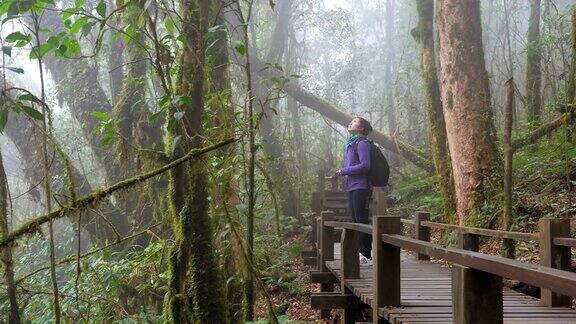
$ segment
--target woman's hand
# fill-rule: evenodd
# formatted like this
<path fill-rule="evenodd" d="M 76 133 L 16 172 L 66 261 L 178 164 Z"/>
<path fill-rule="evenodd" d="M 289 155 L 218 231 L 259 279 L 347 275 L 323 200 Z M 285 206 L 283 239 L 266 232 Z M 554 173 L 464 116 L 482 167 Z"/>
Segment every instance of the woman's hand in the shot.
<path fill-rule="evenodd" d="M 341 176 L 342 174 L 342 170 L 340 169 L 335 172 L 335 176 Z"/>

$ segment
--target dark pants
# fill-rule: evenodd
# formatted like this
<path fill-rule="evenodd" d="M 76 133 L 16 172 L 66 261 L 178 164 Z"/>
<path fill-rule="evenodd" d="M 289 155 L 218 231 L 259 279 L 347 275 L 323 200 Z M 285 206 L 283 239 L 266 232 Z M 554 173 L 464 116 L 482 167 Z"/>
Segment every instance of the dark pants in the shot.
<path fill-rule="evenodd" d="M 369 208 L 372 192 L 372 190 L 366 189 L 359 189 L 348 192 L 348 211 L 354 222 L 358 223 L 369 224 Z M 359 252 L 367 258 L 371 258 L 372 240 L 371 235 L 363 233 L 359 233 Z"/>

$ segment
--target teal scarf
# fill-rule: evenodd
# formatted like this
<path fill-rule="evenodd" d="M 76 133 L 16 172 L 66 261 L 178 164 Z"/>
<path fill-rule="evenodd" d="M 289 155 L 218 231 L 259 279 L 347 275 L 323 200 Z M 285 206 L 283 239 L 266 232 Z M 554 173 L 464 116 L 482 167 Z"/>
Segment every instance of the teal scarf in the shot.
<path fill-rule="evenodd" d="M 361 134 L 350 134 L 347 139 L 345 147 L 345 151 L 347 148 L 347 147 L 351 145 L 357 140 L 361 137 Z"/>

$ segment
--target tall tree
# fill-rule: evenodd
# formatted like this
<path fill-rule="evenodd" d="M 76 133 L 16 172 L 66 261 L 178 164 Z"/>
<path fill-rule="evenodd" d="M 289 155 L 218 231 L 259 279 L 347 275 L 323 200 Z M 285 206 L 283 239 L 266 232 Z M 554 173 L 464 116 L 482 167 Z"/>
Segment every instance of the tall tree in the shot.
<path fill-rule="evenodd" d="M 223 283 L 214 250 L 212 225 L 208 212 L 208 198 L 206 172 L 203 161 L 199 160 L 180 165 L 169 172 L 169 199 L 170 213 L 173 221 L 174 243 L 170 251 L 169 262 L 169 289 L 165 299 L 164 318 L 166 323 L 207 322 L 226 323 L 227 319 Z M 175 113 L 184 113 L 183 118 L 173 127 L 169 127 L 166 139 L 166 149 L 173 158 L 179 158 L 191 149 L 200 147 L 202 143 L 204 107 L 205 73 L 206 33 L 208 29 L 209 0 L 192 1 L 182 0 L 180 3 L 182 20 L 182 33 L 184 41 L 184 48 L 180 63 L 180 70 L 177 92 L 190 98 L 189 102 L 169 109 L 167 118 L 173 118 Z"/>
<path fill-rule="evenodd" d="M 417 28 L 414 30 L 413 35 L 420 44 L 421 48 L 421 66 L 424 85 L 425 103 L 425 108 L 428 125 L 430 146 L 439 186 L 442 194 L 444 205 L 446 221 L 450 220 L 451 216 L 456 212 L 456 203 L 454 189 L 454 182 L 452 176 L 452 169 L 446 133 L 446 126 L 444 117 L 439 84 L 437 73 L 433 23 L 434 13 L 434 0 L 417 0 L 417 8 L 419 20 Z"/>
<path fill-rule="evenodd" d="M 528 122 L 539 124 L 541 118 L 542 102 L 541 88 L 542 78 L 541 64 L 542 56 L 540 38 L 541 0 L 530 0 L 530 14 L 527 41 L 528 41 L 527 48 L 526 86 L 526 110 Z"/>
<path fill-rule="evenodd" d="M 10 312 L 8 316 L 9 323 L 20 323 L 20 311 L 19 311 L 16 286 L 14 278 L 14 269 L 12 253 L 12 244 L 10 244 L 6 247 L 0 249 L 0 259 L 4 266 L 4 276 L 7 289 L 7 295 L 10 306 Z M 3 162 L 2 154 L 0 151 L 0 238 L 3 237 L 9 233 L 8 220 L 8 210 L 9 198 L 8 193 L 7 178 Z"/>
<path fill-rule="evenodd" d="M 478 212 L 488 198 L 491 178 L 495 176 L 500 164 L 496 143 L 496 133 L 493 120 L 488 76 L 485 66 L 482 38 L 480 4 L 478 0 L 446 0 L 438 2 L 437 13 L 440 48 L 440 67 L 442 99 L 456 192 L 458 222 L 463 225 L 468 217 Z"/>
<path fill-rule="evenodd" d="M 384 74 L 386 105 L 386 112 L 388 129 L 388 133 L 392 135 L 398 131 L 394 96 L 395 84 L 393 77 L 394 68 L 395 64 L 394 59 L 395 51 L 394 46 L 395 42 L 394 37 L 394 20 L 395 0 L 386 0 L 385 35 L 386 33 L 385 60 L 385 67 Z M 398 165 L 399 161 L 397 155 L 391 155 L 391 164 Z"/>
<path fill-rule="evenodd" d="M 299 216 L 298 198 L 295 194 L 293 180 L 289 172 L 284 154 L 284 147 L 277 133 L 273 117 L 275 113 L 271 106 L 272 104 L 277 105 L 277 100 L 271 100 L 270 96 L 274 85 L 268 80 L 262 80 L 265 82 L 253 82 L 254 92 L 258 99 L 256 105 L 258 112 L 264 114 L 260 122 L 259 129 L 262 139 L 263 152 L 268 156 L 272 156 L 274 159 L 271 163 L 271 174 L 274 178 L 273 180 L 280 194 L 281 200 L 282 211 L 284 215 Z M 289 29 L 295 0 L 285 0 L 280 2 L 275 10 L 276 23 L 271 36 L 270 47 L 266 55 L 265 59 L 267 63 L 276 64 L 281 64 L 288 43 Z M 252 65 L 252 75 L 256 75 L 261 66 Z M 259 51 L 253 50 L 254 58 Z"/>

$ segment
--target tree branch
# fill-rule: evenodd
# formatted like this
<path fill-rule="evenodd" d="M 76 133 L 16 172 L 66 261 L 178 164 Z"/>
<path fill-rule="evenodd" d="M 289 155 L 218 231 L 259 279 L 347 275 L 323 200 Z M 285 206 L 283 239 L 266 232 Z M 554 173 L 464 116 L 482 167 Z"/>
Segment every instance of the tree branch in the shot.
<path fill-rule="evenodd" d="M 187 161 L 236 141 L 237 139 L 232 138 L 204 148 L 191 150 L 184 156 L 172 162 L 154 170 L 140 174 L 116 183 L 108 187 L 95 191 L 88 195 L 80 198 L 73 202 L 69 205 L 44 215 L 32 219 L 24 223 L 17 229 L 0 239 L 0 247 L 4 247 L 21 236 L 38 231 L 41 225 L 55 219 L 61 218 L 72 212 L 97 204 L 102 200 L 118 190 L 125 189 L 163 173 Z"/>

